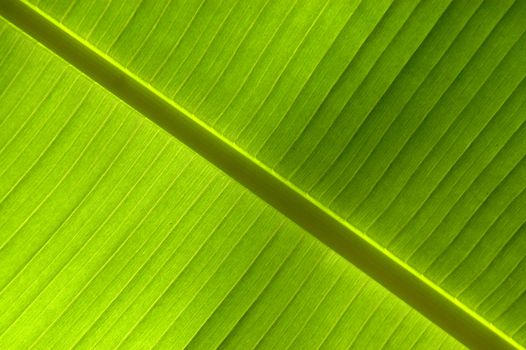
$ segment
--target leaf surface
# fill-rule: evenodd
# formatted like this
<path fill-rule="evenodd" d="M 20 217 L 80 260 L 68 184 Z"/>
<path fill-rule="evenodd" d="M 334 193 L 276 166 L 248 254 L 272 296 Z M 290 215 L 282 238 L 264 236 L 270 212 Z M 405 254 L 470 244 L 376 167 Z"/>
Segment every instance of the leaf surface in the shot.
<path fill-rule="evenodd" d="M 264 169 L 271 169 L 283 183 L 298 191 L 305 198 L 364 236 L 367 241 L 385 251 L 385 256 L 441 293 L 448 300 L 503 337 L 522 344 L 526 342 L 525 202 L 525 126 L 526 24 L 526 3 L 522 1 L 262 1 L 184 1 L 68 2 L 60 1 L 32 1 L 42 14 L 60 23 L 61 29 L 72 32 L 156 94 L 192 113 L 193 117 Z"/>
<path fill-rule="evenodd" d="M 287 346 L 304 348 L 405 347 L 425 348 L 434 342 L 450 348 L 460 347 L 452 338 L 275 210 L 100 87 L 2 21 L 0 29 L 2 116 L 1 122 L 0 253 L 0 348 L 114 348 L 118 346 L 140 348 L 240 348 Z"/>

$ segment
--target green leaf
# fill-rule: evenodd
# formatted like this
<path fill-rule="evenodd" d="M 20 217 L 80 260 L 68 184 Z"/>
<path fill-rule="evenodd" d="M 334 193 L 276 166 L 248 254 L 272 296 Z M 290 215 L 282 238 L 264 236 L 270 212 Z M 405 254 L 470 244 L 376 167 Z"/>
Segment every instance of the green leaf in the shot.
<path fill-rule="evenodd" d="M 1 320 L 5 345 L 81 345 L 110 347 L 121 345 L 184 347 L 187 343 L 208 349 L 216 345 L 315 348 L 324 342 L 327 347 L 410 347 L 417 341 L 456 346 L 448 336 L 376 284 L 363 275 L 336 254 L 340 254 L 468 346 L 519 346 L 526 343 L 525 199 L 526 110 L 526 1 L 520 1 L 243 1 L 151 1 L 101 2 L 31 1 L 32 5 L 9 0 L 0 7 L 4 16 L 101 85 L 105 91 L 4 24 L 2 39 L 2 136 L 2 227 L 0 303 L 9 310 Z M 158 130 L 160 126 L 228 174 L 230 179 Z M 158 125 L 152 124 L 110 95 L 108 90 Z M 265 201 L 239 187 L 238 181 Z M 333 251 L 313 239 L 310 234 L 327 244 Z"/>
<path fill-rule="evenodd" d="M 252 194 L 95 84 L 6 24 L 2 22 L 2 115 L 1 126 L 1 215 L 0 344 L 1 348 L 68 348 L 74 346 L 85 348 L 146 347 L 156 346 L 170 348 L 261 347 L 382 347 L 394 348 L 414 346 L 424 348 L 436 342 L 454 348 L 456 343 L 446 334 Z"/>

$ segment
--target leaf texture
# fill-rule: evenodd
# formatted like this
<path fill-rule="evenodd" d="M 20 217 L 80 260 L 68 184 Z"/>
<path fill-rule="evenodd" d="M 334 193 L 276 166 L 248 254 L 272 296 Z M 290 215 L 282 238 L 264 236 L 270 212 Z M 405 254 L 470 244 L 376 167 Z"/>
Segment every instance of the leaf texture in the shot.
<path fill-rule="evenodd" d="M 526 2 L 506 0 L 471 1 L 449 0 L 425 1 L 215 1 L 197 0 L 175 1 L 34 1 L 30 3 L 136 76 L 175 103 L 184 108 L 294 186 L 351 225 L 474 312 L 520 344 L 526 343 L 525 180 L 526 36 Z"/>
<path fill-rule="evenodd" d="M 93 82 L 3 22 L 0 26 L 1 80 L 0 160 L 1 164 L 0 213 L 2 220 L 0 228 L 0 348 L 114 348 L 118 346 L 138 348 L 241 348 L 287 346 L 294 348 L 403 347 L 426 348 L 432 344 L 440 344 L 445 348 L 460 347 L 452 338 L 266 204 Z"/>
<path fill-rule="evenodd" d="M 116 12 L 117 2 L 105 6 L 70 5 L 43 1 L 37 5 L 179 104 L 190 111 L 358 228 L 510 335 L 526 342 L 526 301 L 524 207 L 525 102 L 524 77 L 526 73 L 525 1 L 499 1 L 394 1 L 224 2 L 207 1 L 167 2 L 149 1 L 129 2 Z"/>

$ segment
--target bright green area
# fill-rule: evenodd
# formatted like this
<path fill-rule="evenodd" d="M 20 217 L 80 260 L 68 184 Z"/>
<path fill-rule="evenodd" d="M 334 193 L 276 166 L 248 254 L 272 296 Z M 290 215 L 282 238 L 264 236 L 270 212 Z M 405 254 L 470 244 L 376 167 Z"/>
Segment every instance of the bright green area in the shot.
<path fill-rule="evenodd" d="M 517 341 L 526 344 L 526 123 L 526 1 L 497 0 L 479 1 L 446 0 L 436 1 L 208 1 L 204 0 L 100 2 L 48 0 L 31 2 L 188 110 L 363 232 Z"/>
<path fill-rule="evenodd" d="M 417 349 L 441 348 L 452 349 L 462 347 L 455 340 L 276 211 L 103 89 L 3 21 L 0 27 L 0 293 L 0 349 L 37 348 L 41 349 L 86 348 L 114 349 L 119 345 L 126 348 L 209 349 L 217 347 L 237 349 L 261 348 L 326 349 L 366 348 Z"/>

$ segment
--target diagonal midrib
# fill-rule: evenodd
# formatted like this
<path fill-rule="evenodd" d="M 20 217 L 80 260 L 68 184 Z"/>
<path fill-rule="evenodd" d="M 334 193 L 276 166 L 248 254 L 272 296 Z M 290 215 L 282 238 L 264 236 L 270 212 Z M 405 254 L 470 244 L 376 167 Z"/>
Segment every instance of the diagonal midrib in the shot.
<path fill-rule="evenodd" d="M 5 0 L 0 2 L 0 14 L 35 40 L 57 54 L 107 90 L 191 148 L 307 231 L 438 325 L 467 345 L 476 348 L 523 348 L 516 341 L 459 301 L 356 228 L 220 134 L 102 52 L 33 6 L 17 0 Z"/>

